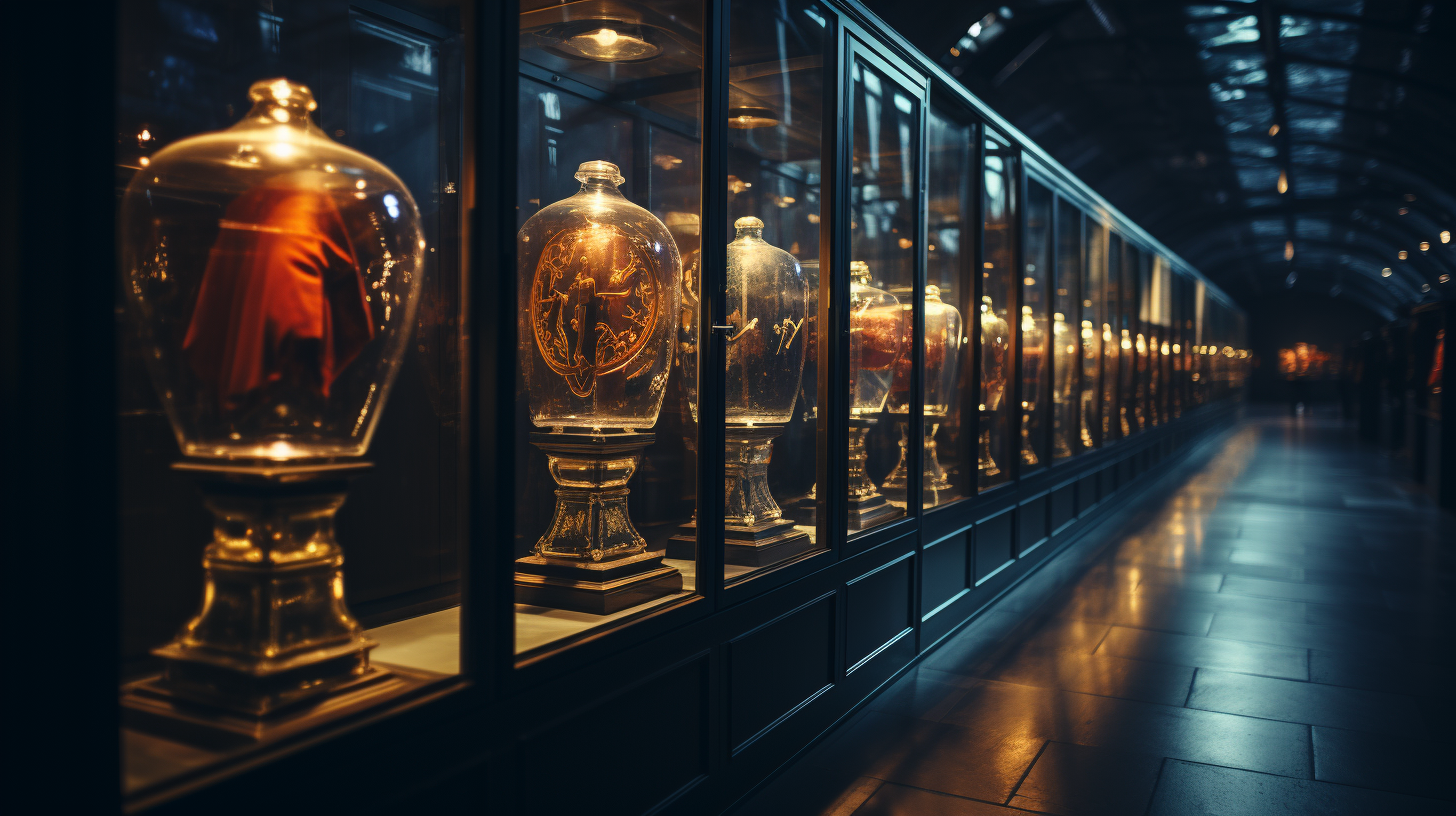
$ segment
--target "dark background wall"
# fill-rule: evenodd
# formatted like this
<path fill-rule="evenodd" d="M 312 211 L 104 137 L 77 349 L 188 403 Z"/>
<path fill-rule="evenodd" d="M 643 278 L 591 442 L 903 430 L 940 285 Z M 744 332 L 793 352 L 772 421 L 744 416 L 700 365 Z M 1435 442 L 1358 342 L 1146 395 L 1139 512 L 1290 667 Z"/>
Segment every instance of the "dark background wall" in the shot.
<path fill-rule="evenodd" d="M 1251 399 L 1258 401 L 1284 401 L 1289 399 L 1289 387 L 1278 371 L 1278 350 L 1302 342 L 1317 345 L 1320 350 L 1344 354 L 1363 333 L 1378 328 L 1384 321 L 1372 311 L 1349 301 L 1307 292 L 1286 291 L 1264 297 L 1248 305 L 1250 344 L 1259 361 L 1251 379 Z M 1316 401 L 1335 401 L 1338 397 L 1337 382 L 1317 382 L 1310 385 L 1310 396 Z"/>

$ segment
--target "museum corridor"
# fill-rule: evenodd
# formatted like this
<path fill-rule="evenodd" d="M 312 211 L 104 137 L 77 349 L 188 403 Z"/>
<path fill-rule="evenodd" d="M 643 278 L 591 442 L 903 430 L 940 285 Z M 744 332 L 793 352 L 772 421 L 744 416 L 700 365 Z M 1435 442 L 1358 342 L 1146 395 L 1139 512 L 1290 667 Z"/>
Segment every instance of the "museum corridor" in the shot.
<path fill-rule="evenodd" d="M 1257 415 L 1236 425 L 1176 491 L 1118 529 L 1065 588 L 1034 609 L 985 614 L 929 655 L 736 812 L 749 815 L 982 816 L 1025 811 L 1059 814 L 1322 814 L 1450 814 L 1453 809 L 1450 684 L 1456 519 L 1398 487 L 1386 456 L 1356 442 L 1353 430 L 1330 419 Z M 1014 593 L 998 606 L 1018 607 Z"/>

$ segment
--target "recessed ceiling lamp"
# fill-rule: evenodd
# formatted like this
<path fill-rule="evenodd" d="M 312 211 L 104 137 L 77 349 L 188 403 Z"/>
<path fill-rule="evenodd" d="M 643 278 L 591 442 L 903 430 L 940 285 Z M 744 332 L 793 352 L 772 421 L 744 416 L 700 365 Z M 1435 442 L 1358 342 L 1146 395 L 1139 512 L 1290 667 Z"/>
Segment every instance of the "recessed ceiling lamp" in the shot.
<path fill-rule="evenodd" d="M 1392 272 L 1391 268 L 1387 267 L 1381 269 L 1381 276 L 1387 278 L 1391 276 Z"/>
<path fill-rule="evenodd" d="M 1429 242 L 1423 241 L 1419 243 L 1419 249 L 1423 252 L 1428 251 L 1430 247 Z"/>
<path fill-rule="evenodd" d="M 1292 260 L 1294 253 L 1294 246 L 1292 241 L 1286 241 L 1284 252 L 1284 259 L 1287 261 Z"/>
<path fill-rule="evenodd" d="M 1400 250 L 1397 254 L 1399 260 L 1406 260 L 1408 256 L 1408 252 L 1405 250 Z"/>
<path fill-rule="evenodd" d="M 603 62 L 635 62 L 650 59 L 659 55 L 663 49 L 653 41 L 658 38 L 657 29 L 642 24 L 607 18 L 597 18 L 574 21 L 552 26 L 536 33 L 544 45 L 568 57 Z"/>
<path fill-rule="evenodd" d="M 1280 194 L 1283 194 L 1287 192 L 1289 186 L 1287 176 L 1285 171 L 1281 171 L 1277 183 L 1277 189 Z"/>
<path fill-rule="evenodd" d="M 1440 234 L 1440 239 L 1442 243 L 1450 243 L 1451 235 L 1450 231 L 1443 230 Z"/>
<path fill-rule="evenodd" d="M 733 129 L 750 129 L 773 126 L 779 124 L 779 120 L 771 109 L 765 107 L 744 105 L 731 107 L 728 112 L 728 126 Z"/>

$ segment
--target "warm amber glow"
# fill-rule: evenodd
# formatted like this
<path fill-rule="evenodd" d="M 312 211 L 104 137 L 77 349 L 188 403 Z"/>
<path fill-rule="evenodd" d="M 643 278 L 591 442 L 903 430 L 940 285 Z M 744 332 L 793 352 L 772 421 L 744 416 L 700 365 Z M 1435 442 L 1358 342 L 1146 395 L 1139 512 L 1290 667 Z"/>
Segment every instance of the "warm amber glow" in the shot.
<path fill-rule="evenodd" d="M 1286 173 L 1281 170 L 1277 184 L 1277 189 L 1280 194 L 1283 194 L 1287 192 L 1289 187 Z"/>
<path fill-rule="evenodd" d="M 1424 252 L 1429 250 L 1430 246 L 1429 242 L 1423 241 L 1419 243 L 1419 249 Z"/>
<path fill-rule="evenodd" d="M 1294 246 L 1292 241 L 1286 241 L 1284 252 L 1284 256 L 1285 260 L 1292 260 L 1294 253 Z"/>
<path fill-rule="evenodd" d="M 1441 243 L 1450 243 L 1451 235 L 1450 231 L 1443 230 L 1440 234 L 1440 239 Z"/>
<path fill-rule="evenodd" d="M 1392 272 L 1391 268 L 1387 267 L 1381 269 L 1381 276 L 1387 278 L 1391 276 Z"/>
<path fill-rule="evenodd" d="M 1273 124 L 1269 129 L 1268 133 L 1270 137 L 1278 135 L 1281 127 L 1277 124 Z"/>
<path fill-rule="evenodd" d="M 1408 256 L 1408 252 L 1405 250 L 1401 250 L 1397 253 L 1398 259 L 1402 260 L 1406 260 Z"/>

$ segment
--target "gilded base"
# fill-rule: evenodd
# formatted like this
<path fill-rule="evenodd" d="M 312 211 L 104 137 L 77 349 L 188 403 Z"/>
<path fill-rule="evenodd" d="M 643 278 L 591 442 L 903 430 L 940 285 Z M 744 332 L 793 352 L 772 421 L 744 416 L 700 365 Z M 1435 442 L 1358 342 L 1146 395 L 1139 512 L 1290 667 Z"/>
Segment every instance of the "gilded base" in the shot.
<path fill-rule="evenodd" d="M 348 480 L 371 467 L 368 463 L 243 465 L 186 461 L 173 466 L 195 478 L 214 517 L 215 538 L 204 551 L 205 585 L 202 608 L 173 641 L 152 652 L 164 662 L 163 676 L 128 687 L 124 707 L 150 712 L 145 719 L 154 723 L 166 720 L 165 711 L 186 712 L 184 719 L 214 723 L 223 732 L 260 737 L 267 723 L 288 712 L 321 706 L 330 695 L 388 679 L 390 672 L 369 665 L 369 651 L 374 647 L 344 603 L 342 552 L 334 537 L 333 517 L 346 498 Z"/>
<path fill-rule="evenodd" d="M 681 572 L 662 564 L 663 551 L 648 552 L 646 542 L 633 526 L 628 513 L 626 485 L 636 470 L 641 451 L 655 440 L 651 433 L 544 433 L 531 433 L 531 442 L 546 453 L 551 474 L 558 484 L 556 505 L 551 525 L 534 547 L 532 555 L 516 561 L 516 602 L 605 615 L 682 590 Z"/>
<path fill-rule="evenodd" d="M 950 478 L 938 459 L 938 446 L 934 438 L 939 426 L 938 418 L 926 417 L 923 423 L 922 490 L 922 507 L 935 507 L 948 496 L 951 485 Z M 896 466 L 881 484 L 881 490 L 908 495 L 908 417 L 901 416 L 900 458 Z M 893 504 L 902 505 L 902 503 L 891 500 Z"/>
<path fill-rule="evenodd" d="M 865 440 L 869 430 L 878 421 L 874 418 L 850 417 L 848 431 L 849 442 L 848 459 L 848 529 L 852 531 L 866 529 L 903 516 L 904 510 L 889 503 L 867 475 L 867 452 Z"/>

